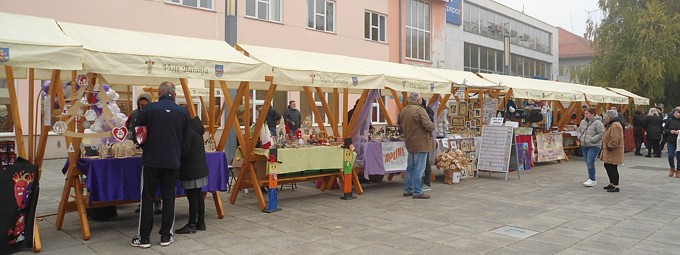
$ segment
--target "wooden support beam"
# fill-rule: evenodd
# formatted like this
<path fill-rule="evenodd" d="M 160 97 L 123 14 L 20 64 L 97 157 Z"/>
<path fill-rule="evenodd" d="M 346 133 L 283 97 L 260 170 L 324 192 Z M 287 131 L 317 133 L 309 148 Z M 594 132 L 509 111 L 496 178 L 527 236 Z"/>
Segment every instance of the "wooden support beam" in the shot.
<path fill-rule="evenodd" d="M 449 100 L 451 96 L 451 94 L 446 94 L 440 102 L 439 108 L 437 110 L 437 116 L 440 116 L 442 114 L 443 110 L 447 108 L 447 103 Z"/>
<path fill-rule="evenodd" d="M 35 98 L 35 77 L 33 68 L 29 68 L 28 78 L 29 80 L 29 91 L 28 110 L 29 108 L 28 117 L 29 121 L 28 126 L 28 142 L 29 140 L 28 149 L 28 161 L 35 165 L 35 153 L 36 155 L 35 149 L 36 145 L 35 140 L 35 121 L 34 117 L 36 113 L 35 106 L 33 103 Z"/>
<path fill-rule="evenodd" d="M 207 122 L 209 127 L 208 128 L 208 132 L 211 137 L 215 136 L 214 135 L 212 128 L 212 118 L 209 110 L 205 103 L 205 102 L 202 96 L 199 96 L 199 100 L 201 103 L 201 107 L 202 111 L 204 114 L 204 116 L 202 120 L 203 121 Z"/>
<path fill-rule="evenodd" d="M 267 92 L 264 104 L 255 124 L 255 128 L 253 134 L 253 138 L 251 136 L 250 147 L 247 153 L 250 154 L 255 147 L 260 136 L 260 133 L 265 123 L 266 117 L 267 114 L 263 114 L 268 112 L 271 107 L 271 102 L 273 98 L 274 93 L 276 90 L 277 84 L 270 84 L 270 88 Z"/>
<path fill-rule="evenodd" d="M 185 78 L 180 78 L 180 81 L 181 85 L 184 95 L 187 105 L 187 108 L 189 112 L 191 118 L 197 116 L 193 101 L 188 85 L 187 79 Z"/>
<path fill-rule="evenodd" d="M 220 81 L 220 84 L 225 96 L 225 103 L 230 105 L 230 111 L 227 117 L 227 122 L 225 126 L 222 134 L 217 145 L 217 151 L 223 151 L 226 144 L 226 141 L 230 132 L 232 125 L 234 125 L 237 135 L 241 134 L 240 125 L 238 124 L 238 120 L 237 116 L 238 108 L 243 98 L 243 94 L 246 92 L 243 85 L 245 82 L 240 83 L 242 84 L 238 90 L 233 103 L 232 101 L 225 81 Z M 239 143 L 243 144 L 245 138 L 239 138 Z"/>
<path fill-rule="evenodd" d="M 321 132 L 328 134 L 327 130 L 326 129 L 323 117 L 318 110 L 313 96 L 311 90 L 308 86 L 303 86 L 304 91 L 308 99 L 308 102 L 313 113 L 318 126 Z"/>
<path fill-rule="evenodd" d="M 356 108 L 357 109 L 361 110 L 366 102 L 368 96 L 369 90 L 364 90 L 361 97 L 358 102 Z M 350 120 L 349 127 L 349 131 L 350 129 L 349 135 L 350 137 L 354 135 L 351 131 L 352 131 L 355 124 L 359 118 L 355 117 L 360 115 L 360 112 L 355 112 L 352 119 Z"/>
<path fill-rule="evenodd" d="M 349 134 L 350 132 L 349 128 L 348 115 L 347 116 L 348 110 L 348 104 L 349 104 L 348 100 L 349 94 L 348 89 L 343 89 L 343 137 L 345 138 L 349 138 Z"/>
<path fill-rule="evenodd" d="M 333 105 L 332 103 L 333 116 L 335 116 L 336 124 L 338 127 L 338 129 L 341 124 L 340 111 L 340 98 L 339 89 L 337 88 L 333 88 Z M 339 132 L 337 136 L 340 136 Z M 345 113 L 342 114 L 345 115 Z"/>
<path fill-rule="evenodd" d="M 401 112 L 404 106 L 402 104 L 399 100 L 399 96 L 396 91 L 390 88 L 387 89 L 391 92 L 389 93 L 391 93 L 399 112 Z"/>
<path fill-rule="evenodd" d="M 208 123 L 208 127 L 211 137 L 214 137 L 216 129 L 215 126 L 216 121 L 215 117 L 215 110 L 216 112 L 215 105 L 216 101 L 215 92 L 215 81 L 210 79 L 209 84 L 209 105 L 210 103 L 208 117 L 209 115 Z"/>
<path fill-rule="evenodd" d="M 389 125 L 394 125 L 394 123 L 388 113 L 388 111 L 384 101 L 383 102 L 382 96 L 380 97 L 378 97 L 378 102 L 382 112 L 383 113 L 388 124 Z"/>
<path fill-rule="evenodd" d="M 408 105 L 408 100 L 407 102 L 408 94 L 407 92 L 401 92 L 402 94 L 402 106 L 405 107 Z"/>
<path fill-rule="evenodd" d="M 13 68 L 10 66 L 5 66 L 6 79 L 7 83 L 10 101 L 10 111 L 12 119 L 14 126 L 14 131 L 16 138 L 16 147 L 17 155 L 22 158 L 26 159 L 27 157 L 23 134 L 22 129 L 21 120 L 21 116 L 19 112 L 19 107 L 17 98 L 17 94 L 13 72 Z"/>
<path fill-rule="evenodd" d="M 331 110 L 323 92 L 320 87 L 315 88 L 323 107 L 326 114 L 328 116 L 331 128 L 333 131 L 333 135 L 337 137 L 338 135 L 339 137 L 338 125 L 336 121 L 337 119 L 333 114 Z M 316 108 L 315 106 L 314 109 Z"/>

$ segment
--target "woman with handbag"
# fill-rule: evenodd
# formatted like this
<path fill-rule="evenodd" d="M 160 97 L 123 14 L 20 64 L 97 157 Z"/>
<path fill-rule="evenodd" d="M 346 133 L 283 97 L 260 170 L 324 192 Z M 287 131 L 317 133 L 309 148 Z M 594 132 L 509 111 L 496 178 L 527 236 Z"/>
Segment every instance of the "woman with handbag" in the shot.
<path fill-rule="evenodd" d="M 596 185 L 596 176 L 595 161 L 601 149 L 601 142 L 605 129 L 600 117 L 596 115 L 596 112 L 594 108 L 589 108 L 584 111 L 584 118 L 581 122 L 579 128 L 579 140 L 581 145 L 582 153 L 587 165 L 589 179 L 582 184 L 587 187 L 592 187 Z"/>
<path fill-rule="evenodd" d="M 624 145 L 623 128 L 620 122 L 618 112 L 615 110 L 608 110 L 605 115 L 605 131 L 602 142 L 603 149 L 601 158 L 604 163 L 605 168 L 610 181 L 609 185 L 603 188 L 608 192 L 619 192 L 619 180 L 618 165 L 623 164 L 624 158 Z"/>

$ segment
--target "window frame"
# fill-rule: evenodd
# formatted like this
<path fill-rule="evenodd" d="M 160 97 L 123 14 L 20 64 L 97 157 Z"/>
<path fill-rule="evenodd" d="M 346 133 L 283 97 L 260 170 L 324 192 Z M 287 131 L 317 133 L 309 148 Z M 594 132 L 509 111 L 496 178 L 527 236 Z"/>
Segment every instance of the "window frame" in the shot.
<path fill-rule="evenodd" d="M 190 8 L 194 8 L 204 10 L 215 11 L 215 0 L 196 0 L 197 6 L 193 6 L 184 4 L 184 1 L 186 0 L 165 0 L 165 3 L 177 5 Z M 201 1 L 210 1 L 211 8 L 202 7 L 201 5 Z"/>
<path fill-rule="evenodd" d="M 278 23 L 283 23 L 283 14 L 282 5 L 283 0 L 245 0 L 246 2 L 245 17 L 266 21 Z M 266 18 L 259 18 L 259 9 L 260 3 L 264 3 L 268 6 Z M 273 6 L 278 6 L 278 16 L 279 20 L 273 19 L 274 16 L 272 10 Z M 248 2 L 254 2 L 254 10 L 252 10 L 254 14 L 250 15 L 248 11 Z M 272 2 L 277 1 L 279 5 L 273 5 Z"/>
<path fill-rule="evenodd" d="M 373 119 L 373 113 L 371 116 L 371 124 L 379 124 L 379 125 L 383 124 L 387 124 L 387 121 L 385 116 L 389 114 L 390 113 L 383 113 L 379 104 L 376 99 L 372 104 L 372 110 L 375 114 L 375 117 L 378 119 Z M 381 96 L 383 100 L 384 103 L 387 104 L 387 97 L 385 96 Z M 382 121 L 379 120 L 382 118 Z M 385 105 L 386 107 L 387 109 L 387 105 Z"/>
<path fill-rule="evenodd" d="M 388 26 L 387 19 L 387 15 L 377 12 L 369 10 L 365 10 L 364 15 L 365 21 L 364 19 L 364 39 L 377 42 L 387 43 L 388 34 L 387 24 Z M 373 30 L 374 28 L 378 30 L 377 40 L 373 40 Z M 375 14 L 378 17 L 377 26 L 373 26 L 373 20 Z M 367 14 L 370 20 L 366 20 Z M 381 19 L 385 22 L 380 23 Z M 381 41 L 381 36 L 383 37 Z M 383 26 L 381 29 L 381 25 Z"/>
<path fill-rule="evenodd" d="M 315 30 L 320 31 L 331 33 L 336 33 L 336 5 L 336 1 L 332 0 L 307 0 L 307 28 Z M 324 14 L 317 13 L 317 1 L 324 1 Z M 332 13 L 331 22 L 332 28 L 330 31 L 328 28 L 328 23 L 329 25 L 328 19 L 329 13 L 327 7 L 330 3 L 332 7 Z M 318 29 L 317 26 L 318 26 L 317 21 L 317 16 L 323 17 L 323 29 Z M 310 17 L 310 13 L 312 16 Z"/>
<path fill-rule="evenodd" d="M 405 32 L 407 36 L 405 58 L 411 60 L 431 62 L 431 28 L 431 15 L 432 9 L 430 3 L 420 0 L 408 0 L 406 6 L 407 18 L 405 26 Z M 423 11 L 423 13 L 418 13 L 419 11 Z"/>

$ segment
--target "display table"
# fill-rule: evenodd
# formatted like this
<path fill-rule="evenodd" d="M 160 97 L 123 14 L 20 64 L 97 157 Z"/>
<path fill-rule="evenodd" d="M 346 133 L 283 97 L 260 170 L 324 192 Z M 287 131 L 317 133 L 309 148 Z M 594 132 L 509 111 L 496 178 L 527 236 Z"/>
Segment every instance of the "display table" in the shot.
<path fill-rule="evenodd" d="M 262 210 L 266 209 L 267 205 L 260 189 L 262 187 L 267 187 L 269 183 L 273 181 L 270 177 L 270 170 L 273 165 L 276 167 L 276 172 L 277 176 L 275 182 L 280 185 L 283 184 L 322 179 L 321 190 L 324 191 L 332 186 L 338 177 L 342 181 L 343 173 L 343 166 L 345 162 L 346 149 L 340 147 L 326 146 L 308 146 L 310 147 L 292 148 L 285 148 L 277 149 L 277 161 L 280 163 L 273 163 L 269 162 L 269 158 L 270 150 L 255 148 L 248 159 L 244 156 L 240 148 L 237 151 L 234 158 L 235 166 L 242 161 L 242 166 L 231 196 L 230 203 L 234 204 L 240 190 L 251 188 L 255 190 Z M 359 183 L 355 181 L 355 186 Z"/>
<path fill-rule="evenodd" d="M 69 212 L 78 212 L 80 216 L 80 223 L 84 241 L 88 240 L 90 236 L 89 222 L 86 215 L 86 209 L 132 203 L 139 203 L 141 191 L 142 157 L 130 157 L 128 158 L 108 158 L 104 159 L 92 158 L 80 158 L 73 168 L 69 169 L 70 163 L 67 161 L 62 171 L 67 177 L 58 210 L 56 229 L 61 229 L 65 215 Z M 206 158 L 209 170 L 208 185 L 203 188 L 203 192 L 211 192 L 214 200 L 218 218 L 222 219 L 224 215 L 224 209 L 218 191 L 226 191 L 229 174 L 228 163 L 224 152 L 206 152 Z M 184 191 L 178 181 L 177 195 L 183 195 Z M 70 189 L 74 189 L 74 194 L 70 194 Z M 83 190 L 90 191 L 85 194 Z"/>
<path fill-rule="evenodd" d="M 81 158 L 78 160 L 77 167 L 83 175 L 87 176 L 85 184 L 89 192 L 89 202 L 125 201 L 130 200 L 140 201 L 142 169 L 142 158 L 138 156 L 134 157 L 122 158 L 108 158 L 104 159 L 92 158 Z M 224 152 L 207 152 L 206 156 L 209 172 L 208 181 L 208 185 L 203 188 L 203 192 L 207 192 L 226 191 L 229 176 L 228 163 Z M 178 180 L 177 195 L 184 195 L 185 193 L 180 183 Z M 67 161 L 62 171 L 65 175 L 68 169 L 69 162 Z"/>

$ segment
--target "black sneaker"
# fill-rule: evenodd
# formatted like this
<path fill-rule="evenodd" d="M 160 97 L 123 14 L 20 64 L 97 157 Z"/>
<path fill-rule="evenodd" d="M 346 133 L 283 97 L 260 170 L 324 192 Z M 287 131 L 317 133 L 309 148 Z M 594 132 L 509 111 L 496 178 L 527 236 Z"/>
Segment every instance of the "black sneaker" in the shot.
<path fill-rule="evenodd" d="M 608 190 L 616 188 L 612 185 L 610 184 L 609 184 L 609 185 L 603 188 L 603 189 Z"/>
<path fill-rule="evenodd" d="M 131 240 L 131 245 L 136 247 L 145 248 L 150 248 L 150 240 L 148 237 L 144 238 L 143 238 L 138 235 Z"/>
<path fill-rule="evenodd" d="M 207 229 L 206 226 L 205 222 L 200 222 L 196 224 L 196 230 L 203 231 L 205 231 Z"/>
<path fill-rule="evenodd" d="M 164 247 L 167 246 L 169 246 L 173 241 L 174 243 L 174 239 L 172 235 L 162 235 L 160 245 Z"/>
<path fill-rule="evenodd" d="M 180 234 L 191 234 L 196 233 L 196 228 L 195 224 L 194 226 L 187 224 L 186 225 L 179 229 L 175 230 L 175 233 Z"/>

